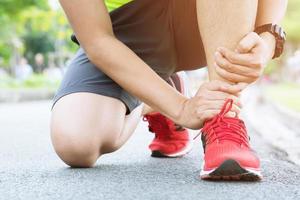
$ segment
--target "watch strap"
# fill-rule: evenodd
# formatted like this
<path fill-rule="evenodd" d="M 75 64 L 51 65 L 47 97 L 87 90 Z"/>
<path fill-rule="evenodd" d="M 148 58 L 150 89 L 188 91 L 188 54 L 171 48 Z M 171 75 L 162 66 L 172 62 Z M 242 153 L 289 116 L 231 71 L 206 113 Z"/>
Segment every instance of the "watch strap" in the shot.
<path fill-rule="evenodd" d="M 276 46 L 274 54 L 273 59 L 278 57 L 283 53 L 284 45 L 286 38 L 286 34 L 283 29 L 283 28 L 276 24 L 268 23 L 270 24 L 266 24 L 258 27 L 253 31 L 256 32 L 258 34 L 260 34 L 264 32 L 268 32 L 275 36 L 276 42 Z"/>

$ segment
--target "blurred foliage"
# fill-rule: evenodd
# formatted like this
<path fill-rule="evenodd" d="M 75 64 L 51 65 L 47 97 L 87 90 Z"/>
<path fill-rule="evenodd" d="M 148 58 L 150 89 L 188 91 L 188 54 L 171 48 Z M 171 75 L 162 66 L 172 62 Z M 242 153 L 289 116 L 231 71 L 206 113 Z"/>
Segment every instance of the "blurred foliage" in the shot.
<path fill-rule="evenodd" d="M 279 72 L 281 71 L 285 61 L 290 55 L 292 53 L 297 49 L 299 49 L 300 45 L 300 1 L 298 0 L 289 0 L 288 3 L 287 11 L 283 21 L 282 24 L 287 34 L 287 43 L 285 46 L 285 51 L 283 55 L 278 59 L 273 60 L 269 62 L 268 66 L 265 70 L 265 74 L 270 75 L 275 72 L 281 73 Z"/>
<path fill-rule="evenodd" d="M 0 80 L 0 88 L 5 89 L 5 88 L 10 89 L 16 89 L 25 88 L 23 89 L 30 88 L 40 88 L 57 89 L 58 85 L 59 87 L 60 80 L 54 79 L 41 74 L 33 74 L 33 75 L 24 81 L 21 81 L 8 76 L 4 78 L 3 76 Z"/>
<path fill-rule="evenodd" d="M 47 9 L 49 8 L 47 0 L 21 0 L 23 1 L 17 0 L 1 0 L 0 3 L 0 11 L 1 15 L 6 15 L 11 17 L 12 18 L 18 17 L 18 13 L 28 8 L 33 6 L 38 8 L 41 9 Z"/>
<path fill-rule="evenodd" d="M 1 26 L 0 37 L 0 57 L 4 57 L 4 65 L 9 66 L 10 64 L 10 60 L 15 52 L 16 50 L 20 54 L 25 56 L 30 62 L 32 64 L 34 55 L 37 53 L 41 53 L 47 56 L 47 53 L 57 51 L 58 46 L 61 53 L 62 52 L 67 52 L 72 51 L 77 47 L 68 39 L 72 32 L 65 17 L 61 10 L 54 10 L 49 7 L 48 0 L 25 0 L 21 1 L 17 0 L 0 0 L 0 22 Z"/>
<path fill-rule="evenodd" d="M 25 56 L 32 62 L 35 54 L 40 53 L 45 55 L 50 52 L 54 52 L 59 50 L 61 52 L 65 52 L 72 51 L 76 49 L 76 45 L 73 44 L 69 38 L 72 33 L 72 31 L 69 26 L 66 18 L 63 14 L 61 10 L 57 11 L 50 10 L 44 11 L 33 8 L 27 10 L 23 12 L 23 16 L 20 22 L 21 26 L 17 27 L 20 29 L 18 31 L 23 33 L 22 37 L 24 44 L 24 48 Z"/>
<path fill-rule="evenodd" d="M 1 12 L 0 19 L 1 28 L 0 35 L 0 56 L 4 58 L 5 63 L 7 64 L 11 55 L 12 55 L 13 47 L 12 43 L 14 43 L 16 38 L 18 37 L 19 32 L 16 31 L 17 25 L 21 26 L 20 22 L 22 18 L 22 12 L 23 12 L 27 9 L 32 7 L 33 8 L 43 10 L 47 10 L 49 9 L 48 2 L 47 0 L 25 0 L 21 1 L 17 0 L 1 0 L 0 3 L 0 14 Z"/>
<path fill-rule="evenodd" d="M 298 0 L 289 0 L 288 5 L 287 12 L 285 17 L 283 21 L 283 26 L 285 30 L 287 33 L 288 42 L 290 43 L 294 43 L 295 45 L 299 45 L 300 41 L 300 1 Z"/>

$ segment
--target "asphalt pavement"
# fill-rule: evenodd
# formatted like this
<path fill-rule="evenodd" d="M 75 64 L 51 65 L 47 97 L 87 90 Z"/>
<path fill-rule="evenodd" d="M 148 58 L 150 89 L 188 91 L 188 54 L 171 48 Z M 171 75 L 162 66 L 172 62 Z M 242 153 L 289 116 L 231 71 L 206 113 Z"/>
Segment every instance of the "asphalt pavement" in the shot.
<path fill-rule="evenodd" d="M 98 160 L 96 167 L 91 169 L 72 169 L 67 167 L 56 155 L 51 145 L 49 134 L 49 122 L 51 102 L 45 101 L 14 104 L 0 104 L 0 200 L 28 199 L 32 200 L 39 199 L 43 200 L 54 199 L 81 199 L 85 200 L 92 199 L 136 199 L 140 200 L 147 199 L 160 200 L 185 199 L 190 200 L 195 199 L 199 200 L 210 199 L 218 200 L 235 199 L 265 199 L 291 199 L 300 200 L 300 167 L 287 160 L 286 152 L 277 150 L 271 146 L 252 128 L 251 124 L 247 124 L 253 146 L 261 157 L 264 179 L 260 182 L 215 182 L 201 181 L 198 176 L 201 168 L 203 155 L 199 138 L 195 142 L 195 146 L 192 152 L 183 158 L 170 159 L 152 158 L 147 147 L 153 136 L 147 129 L 147 125 L 141 121 L 134 135 L 122 149 L 115 153 L 105 156 Z"/>

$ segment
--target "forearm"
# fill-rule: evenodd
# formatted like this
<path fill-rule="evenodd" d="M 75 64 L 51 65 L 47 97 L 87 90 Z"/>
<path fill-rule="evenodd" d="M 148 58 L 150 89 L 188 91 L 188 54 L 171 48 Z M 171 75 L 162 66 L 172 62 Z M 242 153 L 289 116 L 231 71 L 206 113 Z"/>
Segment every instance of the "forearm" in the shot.
<path fill-rule="evenodd" d="M 84 0 L 59 0 L 66 14 L 79 42 L 86 52 L 90 60 L 106 74 L 110 77 L 126 90 L 146 103 L 174 120 L 179 117 L 182 108 L 186 98 L 179 93 L 158 76 L 158 75 L 125 45 L 114 37 L 111 20 L 109 14 L 103 1 L 95 0 L 89 0 L 88 3 Z"/>
<path fill-rule="evenodd" d="M 270 23 L 279 24 L 283 18 L 285 14 L 288 0 L 259 0 L 256 22 L 256 27 L 258 27 L 262 25 Z M 276 42 L 274 36 L 267 32 L 260 35 L 266 42 L 271 50 L 268 57 L 272 58 L 274 54 Z"/>
<path fill-rule="evenodd" d="M 259 0 L 258 3 L 258 7 L 256 23 L 256 27 L 260 26 L 265 24 L 272 23 L 278 24 L 283 18 L 285 14 L 288 0 Z"/>
<path fill-rule="evenodd" d="M 151 68 L 136 55 L 125 45 L 114 37 L 108 35 L 94 41 L 94 45 L 85 46 L 87 53 L 92 62 L 127 91 L 155 109 L 163 113 L 169 117 L 175 120 L 181 111 L 181 105 L 187 99 L 175 90 L 155 73 Z"/>

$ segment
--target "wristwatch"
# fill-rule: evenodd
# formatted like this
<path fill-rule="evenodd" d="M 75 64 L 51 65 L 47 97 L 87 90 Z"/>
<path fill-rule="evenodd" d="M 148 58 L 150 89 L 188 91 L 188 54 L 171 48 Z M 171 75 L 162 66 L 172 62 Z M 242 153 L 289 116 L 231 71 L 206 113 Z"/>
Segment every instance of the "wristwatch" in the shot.
<path fill-rule="evenodd" d="M 272 34 L 275 37 L 276 41 L 276 45 L 274 54 L 273 59 L 277 58 L 278 57 L 283 53 L 285 41 L 286 41 L 286 34 L 283 29 L 283 28 L 276 24 L 269 23 L 271 24 L 266 24 L 255 28 L 254 32 L 255 32 L 258 34 L 265 33 L 263 32 L 268 32 Z"/>

